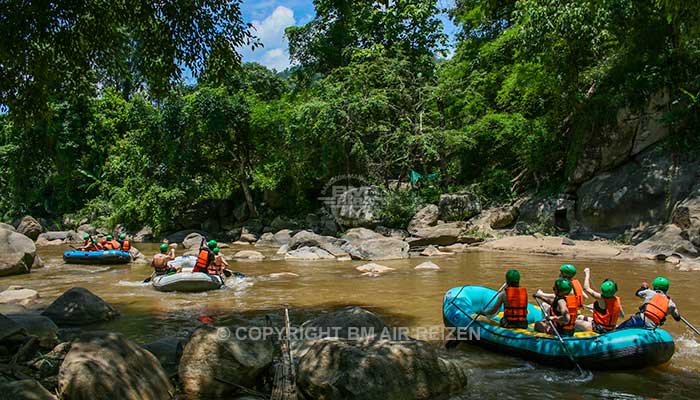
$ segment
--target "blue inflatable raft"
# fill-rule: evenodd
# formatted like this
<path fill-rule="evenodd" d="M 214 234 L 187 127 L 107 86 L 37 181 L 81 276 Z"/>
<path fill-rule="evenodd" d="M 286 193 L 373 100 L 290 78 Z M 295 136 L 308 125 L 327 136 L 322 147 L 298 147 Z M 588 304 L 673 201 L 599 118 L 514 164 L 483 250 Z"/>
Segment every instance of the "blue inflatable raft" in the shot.
<path fill-rule="evenodd" d="M 496 291 L 480 286 L 464 286 L 450 289 L 443 298 L 443 318 L 445 326 L 449 328 L 457 328 L 460 337 L 472 344 L 494 351 L 523 358 L 544 364 L 565 368 L 574 367 L 557 337 L 534 331 L 534 323 L 543 318 L 543 312 L 537 307 L 529 303 L 527 320 L 530 325 L 527 329 L 506 329 L 499 326 L 502 308 L 496 317 L 481 316 L 469 327 L 469 332 L 459 331 L 459 328 L 465 329 L 472 319 L 495 295 Z M 668 362 L 674 354 L 675 347 L 671 335 L 662 329 L 641 329 L 635 328 L 614 331 L 610 333 L 600 335 L 592 332 L 580 332 L 571 337 L 563 337 L 565 344 L 575 359 L 583 368 L 591 370 L 608 370 L 635 369 L 658 365 Z"/>
<path fill-rule="evenodd" d="M 64 262 L 70 264 L 123 264 L 131 262 L 131 256 L 129 252 L 118 250 L 92 251 L 69 250 L 69 251 L 64 252 L 63 257 Z"/>

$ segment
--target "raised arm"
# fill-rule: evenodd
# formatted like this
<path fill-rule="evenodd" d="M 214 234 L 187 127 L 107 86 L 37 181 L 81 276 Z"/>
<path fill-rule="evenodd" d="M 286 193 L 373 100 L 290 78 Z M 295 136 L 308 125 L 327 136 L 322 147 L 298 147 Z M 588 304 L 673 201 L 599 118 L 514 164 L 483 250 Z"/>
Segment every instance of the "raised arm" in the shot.
<path fill-rule="evenodd" d="M 585 267 L 584 272 L 584 293 L 588 293 L 589 294 L 596 299 L 601 299 L 602 295 L 598 292 L 593 289 L 592 288 L 590 284 L 590 269 Z"/>

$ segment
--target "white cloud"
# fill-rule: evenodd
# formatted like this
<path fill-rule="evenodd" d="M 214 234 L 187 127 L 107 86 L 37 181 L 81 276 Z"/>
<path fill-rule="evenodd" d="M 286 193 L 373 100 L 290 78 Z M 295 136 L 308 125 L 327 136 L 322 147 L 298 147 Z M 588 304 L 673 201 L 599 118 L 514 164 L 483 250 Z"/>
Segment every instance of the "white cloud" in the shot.
<path fill-rule="evenodd" d="M 287 27 L 292 26 L 296 24 L 294 13 L 291 9 L 284 6 L 277 6 L 268 17 L 262 20 L 253 20 L 251 23 L 255 29 L 254 33 L 262 42 L 264 47 L 253 50 L 248 48 L 240 49 L 243 56 L 244 61 L 253 61 L 258 62 L 270 68 L 274 68 L 280 71 L 289 66 L 288 45 L 284 32 Z"/>

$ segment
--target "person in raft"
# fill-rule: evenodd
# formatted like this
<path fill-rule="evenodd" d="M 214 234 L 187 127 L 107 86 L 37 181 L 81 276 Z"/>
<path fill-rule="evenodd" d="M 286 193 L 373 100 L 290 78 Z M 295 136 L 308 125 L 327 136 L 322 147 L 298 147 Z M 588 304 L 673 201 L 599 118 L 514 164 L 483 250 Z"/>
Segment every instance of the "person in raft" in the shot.
<path fill-rule="evenodd" d="M 102 248 L 100 244 L 98 244 L 96 240 L 86 233 L 83 237 L 84 243 L 84 244 L 80 249 L 80 250 L 85 251 L 98 251 L 102 250 Z"/>
<path fill-rule="evenodd" d="M 154 269 L 154 273 L 156 276 L 170 274 L 179 272 L 181 271 L 167 264 L 175 258 L 168 253 L 168 244 L 161 244 L 159 248 L 160 253 L 154 255 L 152 260 L 151 265 Z"/>
<path fill-rule="evenodd" d="M 130 246 L 130 242 L 126 239 L 126 235 L 124 234 L 120 234 L 117 240 L 119 244 L 119 249 L 126 252 L 129 252 L 131 248 Z"/>
<path fill-rule="evenodd" d="M 573 288 L 569 280 L 563 277 L 556 280 L 553 288 L 554 294 L 544 294 L 540 288 L 533 296 L 543 300 L 548 304 L 543 304 L 543 310 L 546 316 L 544 320 L 535 323 L 535 330 L 542 333 L 554 334 L 550 325 L 546 321 L 547 319 L 551 321 L 561 336 L 574 336 L 578 306 L 577 299 L 573 292 Z M 546 305 L 550 307 L 544 307 Z"/>
<path fill-rule="evenodd" d="M 214 263 L 215 258 L 214 249 L 217 248 L 217 242 L 214 240 L 210 240 L 206 246 L 202 246 L 199 252 L 196 263 L 193 269 L 193 272 L 198 272 L 207 273 L 212 263 Z"/>
<path fill-rule="evenodd" d="M 112 235 L 107 235 L 106 240 L 103 240 L 103 244 L 104 250 L 120 250 L 121 248 L 120 243 L 113 239 Z"/>
<path fill-rule="evenodd" d="M 224 268 L 228 267 L 229 265 L 222 254 L 221 255 L 218 247 L 213 249 L 215 256 L 214 262 L 209 266 L 208 271 L 208 275 L 221 275 Z"/>
<path fill-rule="evenodd" d="M 576 331 L 591 331 L 602 334 L 614 331 L 620 316 L 624 317 L 624 313 L 622 309 L 619 297 L 615 295 L 618 289 L 617 285 L 614 281 L 607 279 L 602 282 L 599 293 L 590 287 L 590 268 L 584 268 L 584 290 L 596 300 L 593 304 L 593 318 L 581 315 L 579 315 L 576 327 Z"/>
<path fill-rule="evenodd" d="M 528 308 L 527 310 L 528 302 L 527 289 L 520 286 L 520 273 L 516 270 L 512 269 L 507 271 L 505 276 L 506 282 L 506 287 L 505 291 L 501 292 L 493 306 L 483 312 L 486 315 L 495 315 L 503 304 L 503 316 L 500 320 L 500 326 L 505 328 L 526 329 L 528 326 L 527 320 Z"/>
<path fill-rule="evenodd" d="M 653 329 L 664 324 L 668 315 L 670 315 L 677 321 L 681 321 L 681 316 L 675 304 L 667 293 L 669 289 L 669 281 L 664 277 L 656 277 L 652 283 L 651 290 L 647 282 L 642 282 L 641 287 L 637 290 L 636 295 L 645 301 L 639 308 L 640 311 L 633 315 L 617 327 L 617 329 L 634 328 L 646 328 Z"/>
<path fill-rule="evenodd" d="M 577 274 L 577 270 L 575 266 L 571 264 L 565 264 L 560 267 L 560 273 L 559 277 L 569 280 L 572 285 L 573 294 L 576 298 L 578 306 L 577 306 L 580 310 L 584 305 L 584 301 L 588 299 L 588 295 L 585 293 L 581 284 L 578 280 L 573 277 Z"/>

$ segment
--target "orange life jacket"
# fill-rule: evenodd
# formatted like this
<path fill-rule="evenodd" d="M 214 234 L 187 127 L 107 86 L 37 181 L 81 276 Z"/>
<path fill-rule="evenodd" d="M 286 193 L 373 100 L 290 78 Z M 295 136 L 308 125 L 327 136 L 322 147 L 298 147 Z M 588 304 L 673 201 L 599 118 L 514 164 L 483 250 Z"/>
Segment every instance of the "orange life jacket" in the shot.
<path fill-rule="evenodd" d="M 115 249 L 112 244 L 112 243 L 108 241 L 104 241 L 102 244 L 103 250 L 115 250 Z"/>
<path fill-rule="evenodd" d="M 579 308 L 583 307 L 584 301 L 583 293 L 583 289 L 580 283 L 577 279 L 571 279 L 570 281 L 573 287 L 573 294 L 576 298 L 577 302 L 577 308 Z"/>
<path fill-rule="evenodd" d="M 211 252 L 206 248 L 202 248 L 199 253 L 197 259 L 196 263 L 193 269 L 193 272 L 207 272 L 210 264 L 210 256 Z"/>
<path fill-rule="evenodd" d="M 208 274 L 213 275 L 221 275 L 223 264 L 223 258 L 218 256 L 216 258 L 215 256 L 215 261 L 210 264 L 207 269 Z"/>
<path fill-rule="evenodd" d="M 576 295 L 568 295 L 562 298 L 566 301 L 567 306 L 570 316 L 569 322 L 565 324 L 559 321 L 554 321 L 555 324 L 560 332 L 572 335 L 574 331 L 577 314 L 578 306 L 578 301 Z M 563 314 L 558 309 L 558 301 L 563 297 L 556 297 L 550 310 L 550 315 L 555 316 L 560 316 Z"/>
<path fill-rule="evenodd" d="M 528 312 L 527 308 L 528 304 L 527 293 L 527 289 L 519 287 L 508 287 L 506 290 L 506 303 L 504 306 L 504 317 L 510 322 L 526 322 Z"/>
<path fill-rule="evenodd" d="M 121 244 L 121 250 L 126 252 L 130 251 L 130 244 L 128 240 L 124 240 Z"/>
<path fill-rule="evenodd" d="M 657 293 L 651 300 L 643 306 L 644 310 L 644 316 L 658 325 L 662 325 L 665 321 L 669 306 L 670 298 L 662 293 Z"/>
<path fill-rule="evenodd" d="M 112 240 L 108 242 L 111 246 L 113 250 L 120 250 L 120 244 L 116 240 Z"/>
<path fill-rule="evenodd" d="M 613 297 L 604 299 L 606 306 L 605 310 L 600 310 L 597 303 L 597 301 L 594 307 L 593 316 L 593 321 L 606 331 L 612 331 L 615 329 L 620 312 L 620 298 L 614 295 Z"/>

